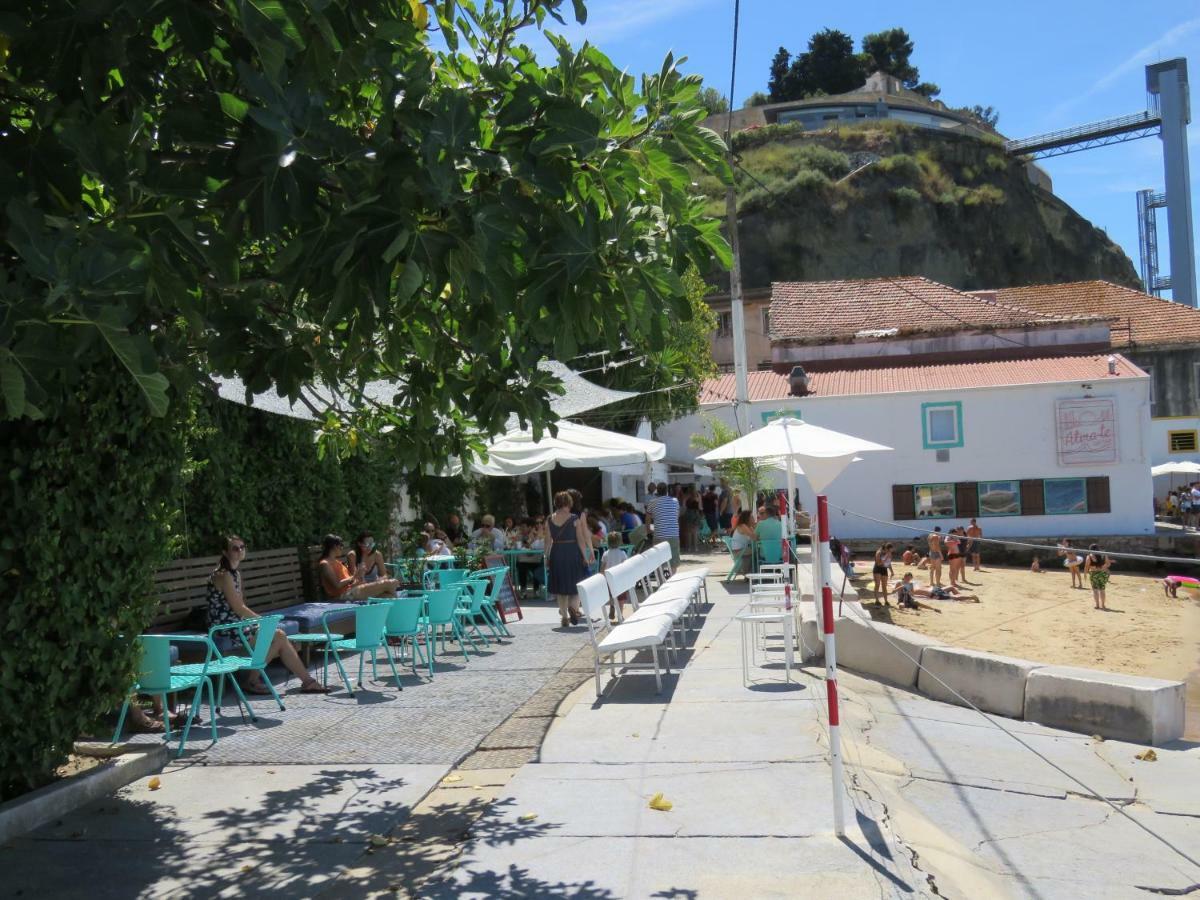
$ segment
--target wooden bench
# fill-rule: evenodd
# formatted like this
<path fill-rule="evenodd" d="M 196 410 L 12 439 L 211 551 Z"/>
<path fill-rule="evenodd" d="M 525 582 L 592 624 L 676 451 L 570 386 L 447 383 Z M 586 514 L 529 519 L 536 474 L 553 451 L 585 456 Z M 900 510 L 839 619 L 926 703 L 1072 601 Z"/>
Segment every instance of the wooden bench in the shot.
<path fill-rule="evenodd" d="M 267 612 L 304 602 L 306 598 L 302 576 L 300 551 L 293 547 L 251 552 L 240 566 L 243 592 L 248 605 L 257 612 Z M 151 627 L 156 631 L 181 630 L 196 611 L 205 609 L 208 579 L 220 559 L 216 555 L 178 560 L 155 572 L 154 583 L 159 605 Z"/>

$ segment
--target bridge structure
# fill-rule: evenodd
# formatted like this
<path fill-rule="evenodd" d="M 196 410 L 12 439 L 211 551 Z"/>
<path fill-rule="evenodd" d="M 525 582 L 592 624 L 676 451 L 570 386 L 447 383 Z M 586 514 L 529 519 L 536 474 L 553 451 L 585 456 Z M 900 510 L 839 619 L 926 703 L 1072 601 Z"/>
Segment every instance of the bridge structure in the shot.
<path fill-rule="evenodd" d="M 1187 125 L 1191 122 L 1186 59 L 1178 58 L 1146 66 L 1148 108 L 1140 112 L 1021 139 L 1006 141 L 1005 152 L 1012 156 L 1028 159 L 1049 158 L 1157 135 L 1161 138 L 1164 158 L 1165 192 L 1149 189 L 1138 192 L 1139 249 L 1145 290 L 1158 296 L 1166 289 L 1172 290 L 1172 300 L 1192 306 L 1198 304 L 1187 136 Z M 1160 276 L 1155 211 L 1163 207 L 1167 209 L 1170 275 Z"/>

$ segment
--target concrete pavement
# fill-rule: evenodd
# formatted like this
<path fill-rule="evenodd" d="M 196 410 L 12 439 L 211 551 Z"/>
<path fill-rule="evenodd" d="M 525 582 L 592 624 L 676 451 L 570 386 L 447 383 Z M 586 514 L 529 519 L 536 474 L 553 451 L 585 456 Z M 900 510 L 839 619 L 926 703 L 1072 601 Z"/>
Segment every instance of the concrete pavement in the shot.
<path fill-rule="evenodd" d="M 591 680 L 580 687 L 554 720 L 537 763 L 522 767 L 471 833 L 457 864 L 421 890 L 421 896 L 752 897 L 1128 897 L 1187 890 L 1200 881 L 1199 871 L 976 713 L 842 672 L 847 828 L 845 841 L 833 835 L 822 668 L 809 669 L 793 686 L 784 685 L 777 646 L 749 689 L 742 686 L 735 615 L 746 599 L 713 581 L 709 585 L 713 606 L 682 672 L 673 674 L 656 696 L 652 676 L 631 673 L 597 705 Z M 1143 748 L 998 718 L 1008 731 L 1184 850 L 1200 848 L 1200 747 L 1182 743 L 1158 749 L 1154 764 L 1133 759 Z M 660 790 L 675 806 L 667 813 L 649 809 L 648 799 Z"/>

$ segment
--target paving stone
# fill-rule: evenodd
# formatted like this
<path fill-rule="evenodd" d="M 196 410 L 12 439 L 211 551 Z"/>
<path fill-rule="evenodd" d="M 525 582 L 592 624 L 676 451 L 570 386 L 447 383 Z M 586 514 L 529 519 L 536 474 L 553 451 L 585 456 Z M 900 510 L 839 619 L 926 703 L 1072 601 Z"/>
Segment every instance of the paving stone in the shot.
<path fill-rule="evenodd" d="M 507 720 L 483 739 L 479 746 L 481 750 L 496 749 L 522 748 L 524 747 L 537 748 L 554 717 L 520 718 L 513 717 Z"/>
<path fill-rule="evenodd" d="M 478 750 L 466 757 L 456 768 L 466 770 L 501 768 L 517 768 L 535 760 L 538 752 L 536 748 L 516 748 L 497 750 Z"/>

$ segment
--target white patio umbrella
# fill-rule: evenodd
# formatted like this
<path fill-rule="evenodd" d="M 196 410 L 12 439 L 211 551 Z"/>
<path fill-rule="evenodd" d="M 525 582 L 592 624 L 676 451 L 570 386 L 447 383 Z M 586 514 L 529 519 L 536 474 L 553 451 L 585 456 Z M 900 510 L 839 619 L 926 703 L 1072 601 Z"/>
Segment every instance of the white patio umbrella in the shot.
<path fill-rule="evenodd" d="M 1175 474 L 1200 474 L 1200 463 L 1188 461 L 1172 461 L 1155 466 L 1151 468 L 1151 472 L 1152 476 L 1168 475 Z"/>
<path fill-rule="evenodd" d="M 499 476 L 513 476 L 549 471 L 557 465 L 575 468 L 628 465 L 662 460 L 667 448 L 661 443 L 565 421 L 558 421 L 556 436 L 546 432 L 536 441 L 531 430 L 514 430 L 498 437 L 487 444 L 488 461 L 472 461 L 467 468 L 479 474 Z"/>
<path fill-rule="evenodd" d="M 698 459 L 710 462 L 741 458 L 753 458 L 784 467 L 787 473 L 787 486 L 789 502 L 794 495 L 796 474 L 801 474 L 807 479 L 815 492 L 819 493 L 830 483 L 862 452 L 892 450 L 886 446 L 808 423 L 792 417 L 782 417 L 771 421 L 766 425 L 702 455 Z M 788 516 L 788 534 L 794 533 L 793 517 Z"/>

